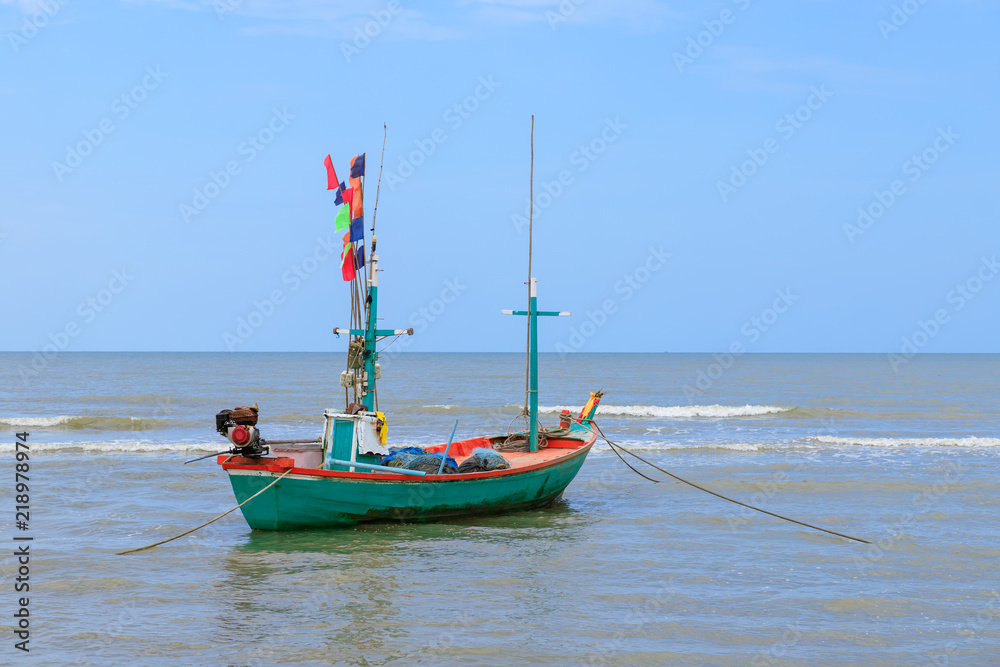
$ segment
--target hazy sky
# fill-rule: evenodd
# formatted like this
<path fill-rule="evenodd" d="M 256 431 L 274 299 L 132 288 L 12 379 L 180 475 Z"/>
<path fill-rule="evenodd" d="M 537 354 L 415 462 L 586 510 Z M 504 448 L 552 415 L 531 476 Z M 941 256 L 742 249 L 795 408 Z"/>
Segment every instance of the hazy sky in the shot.
<path fill-rule="evenodd" d="M 0 148 L 0 349 L 317 351 L 345 349 L 330 329 L 348 324 L 348 291 L 340 276 L 334 198 L 326 188 L 323 159 L 329 152 L 343 177 L 356 153 L 367 152 L 366 215 L 373 213 L 384 121 L 389 130 L 378 212 L 383 327 L 416 327 L 408 351 L 522 350 L 524 320 L 499 314 L 525 304 L 530 115 L 535 114 L 535 265 L 541 308 L 573 311 L 573 317 L 542 321 L 542 351 L 720 351 L 738 345 L 747 352 L 928 352 L 1000 352 L 998 97 L 1000 10 L 996 2 L 843 2 L 511 0 L 440 2 L 205 0 L 82 3 L 0 0 L 0 107 L 4 124 Z"/>

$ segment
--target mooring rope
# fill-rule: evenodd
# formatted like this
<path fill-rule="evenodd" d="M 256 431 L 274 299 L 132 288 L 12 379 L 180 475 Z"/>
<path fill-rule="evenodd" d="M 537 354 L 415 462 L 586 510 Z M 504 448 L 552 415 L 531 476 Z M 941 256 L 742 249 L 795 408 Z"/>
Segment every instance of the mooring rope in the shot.
<path fill-rule="evenodd" d="M 787 521 L 833 535 L 866 544 L 872 544 L 869 541 L 823 528 L 768 511 L 739 501 L 710 490 L 680 477 L 650 462 L 626 448 L 611 441 L 605 436 L 596 422 L 590 421 L 601 436 L 624 462 L 624 458 L 618 453 L 618 449 L 632 456 L 655 469 L 685 484 L 722 499 L 753 510 Z M 657 483 L 662 480 L 655 480 L 640 473 L 626 462 L 631 469 L 647 479 Z"/>
<path fill-rule="evenodd" d="M 147 550 L 187 535 L 196 531 L 214 522 L 235 511 L 273 486 L 293 470 L 290 468 L 265 487 L 235 507 L 202 524 L 197 527 L 175 536 L 146 546 L 117 553 L 116 555 L 125 555 L 142 551 Z"/>

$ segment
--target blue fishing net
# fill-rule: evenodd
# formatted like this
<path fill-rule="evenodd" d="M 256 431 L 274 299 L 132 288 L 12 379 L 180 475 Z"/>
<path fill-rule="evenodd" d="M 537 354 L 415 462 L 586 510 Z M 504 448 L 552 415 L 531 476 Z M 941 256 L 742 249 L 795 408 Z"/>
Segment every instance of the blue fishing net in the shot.
<path fill-rule="evenodd" d="M 389 455 L 382 458 L 379 464 L 390 467 L 398 467 L 436 473 L 441 462 L 443 455 L 439 453 L 428 453 L 425 449 L 418 447 L 390 447 Z M 457 469 L 458 465 L 455 459 L 449 456 L 446 460 L 444 473 L 453 472 Z"/>
<path fill-rule="evenodd" d="M 425 449 L 418 447 L 389 447 L 389 455 L 382 458 L 380 464 L 384 466 L 395 467 L 404 467 L 415 457 L 426 454 Z"/>

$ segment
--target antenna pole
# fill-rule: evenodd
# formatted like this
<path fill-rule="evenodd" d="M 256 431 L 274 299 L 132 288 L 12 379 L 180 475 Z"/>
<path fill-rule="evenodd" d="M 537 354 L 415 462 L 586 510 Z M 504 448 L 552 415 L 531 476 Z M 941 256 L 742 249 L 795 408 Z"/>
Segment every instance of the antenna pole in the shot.
<path fill-rule="evenodd" d="M 373 211 L 371 233 L 372 231 L 373 239 L 372 247 L 369 253 L 369 258 L 375 251 L 374 235 L 375 229 L 375 222 L 377 214 L 377 208 L 379 197 L 381 177 L 383 168 L 384 158 L 384 151 L 387 134 L 387 127 L 384 121 L 384 133 L 383 144 L 380 162 L 380 170 L 377 185 L 375 205 Z"/>

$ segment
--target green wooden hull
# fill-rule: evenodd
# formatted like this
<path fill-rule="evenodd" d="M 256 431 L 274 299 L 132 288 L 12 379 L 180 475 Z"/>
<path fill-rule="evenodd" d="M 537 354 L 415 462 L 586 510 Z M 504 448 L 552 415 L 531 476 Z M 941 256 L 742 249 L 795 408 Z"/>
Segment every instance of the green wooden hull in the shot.
<path fill-rule="evenodd" d="M 348 527 L 367 521 L 427 521 L 465 515 L 490 514 L 543 507 L 557 499 L 578 473 L 591 447 L 591 442 L 553 461 L 523 469 L 471 475 L 400 479 L 394 475 L 336 473 L 316 474 L 304 469 L 297 469 L 241 508 L 246 521 L 254 530 L 291 530 L 319 527 Z M 241 503 L 274 481 L 285 470 L 268 466 L 227 466 L 236 499 Z"/>

